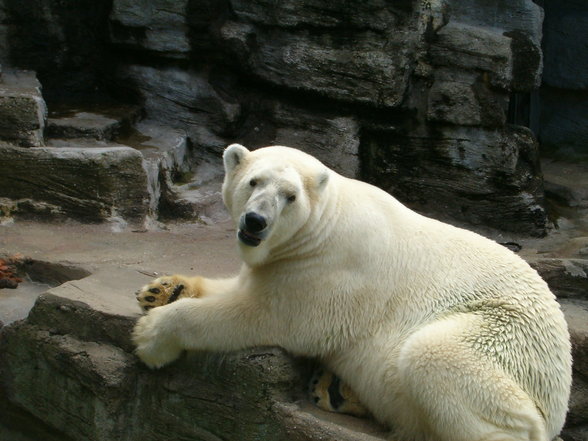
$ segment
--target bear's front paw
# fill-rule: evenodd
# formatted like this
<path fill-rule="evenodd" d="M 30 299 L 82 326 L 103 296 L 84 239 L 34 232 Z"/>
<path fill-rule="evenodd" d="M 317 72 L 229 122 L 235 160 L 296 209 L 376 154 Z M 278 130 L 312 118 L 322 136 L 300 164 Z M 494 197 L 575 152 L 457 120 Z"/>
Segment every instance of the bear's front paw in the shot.
<path fill-rule="evenodd" d="M 156 307 L 171 303 L 180 298 L 187 297 L 198 297 L 198 293 L 194 292 L 189 281 L 184 277 L 176 275 L 161 277 L 152 281 L 150 284 L 146 285 L 136 292 L 136 297 L 141 308 L 146 311 Z"/>
<path fill-rule="evenodd" d="M 165 318 L 166 308 L 159 308 L 152 311 L 148 314 L 140 318 L 134 328 L 132 337 L 133 341 L 136 346 L 136 354 L 149 368 L 159 368 L 171 362 L 180 356 L 182 350 L 178 343 L 174 333 L 170 327 L 174 322 Z"/>

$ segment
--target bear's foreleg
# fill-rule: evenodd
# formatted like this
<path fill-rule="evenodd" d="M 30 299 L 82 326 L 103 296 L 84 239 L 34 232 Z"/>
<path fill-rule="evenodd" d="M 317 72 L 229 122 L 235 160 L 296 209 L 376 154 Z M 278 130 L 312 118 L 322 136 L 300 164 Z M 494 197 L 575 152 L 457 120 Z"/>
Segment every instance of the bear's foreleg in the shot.
<path fill-rule="evenodd" d="M 257 299 L 241 291 L 237 277 L 236 279 L 218 280 L 202 279 L 203 296 L 198 298 L 183 298 L 163 306 L 154 308 L 138 320 L 133 333 L 133 340 L 137 348 L 136 353 L 149 367 L 158 368 L 176 359 L 184 349 L 195 350 L 231 351 L 253 346 L 275 344 L 276 326 L 271 325 L 276 319 L 271 317 L 267 308 L 257 303 Z"/>

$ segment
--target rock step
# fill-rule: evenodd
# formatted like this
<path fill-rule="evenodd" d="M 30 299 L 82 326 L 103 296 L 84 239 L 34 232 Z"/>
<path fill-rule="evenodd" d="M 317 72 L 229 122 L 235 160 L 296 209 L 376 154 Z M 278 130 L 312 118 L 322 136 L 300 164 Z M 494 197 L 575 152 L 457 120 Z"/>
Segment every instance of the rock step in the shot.
<path fill-rule="evenodd" d="M 105 104 L 88 107 L 69 107 L 50 111 L 45 134 L 47 138 L 67 139 L 76 138 L 87 138 L 111 141 L 119 133 L 128 128 L 142 117 L 142 109 L 138 106 Z"/>
<path fill-rule="evenodd" d="M 44 131 L 47 115 L 47 108 L 41 93 L 41 85 L 37 79 L 35 73 L 30 71 L 20 71 L 13 70 L 2 72 L 0 80 L 0 139 L 22 146 L 44 146 Z"/>
<path fill-rule="evenodd" d="M 165 216 L 178 215 L 183 219 L 213 221 L 226 218 L 220 192 L 223 172 L 220 158 L 213 158 L 196 160 L 185 131 L 162 126 L 147 119 L 121 131 L 115 128 L 128 124 L 121 119 L 111 119 L 107 126 L 100 126 L 93 131 L 86 125 L 87 134 L 93 133 L 93 137 L 48 139 L 48 147 L 27 149 L 7 144 L 0 144 L 0 155 L 4 159 L 0 167 L 0 213 L 5 221 L 12 216 L 27 217 L 46 216 L 54 218 L 71 218 L 87 222 L 111 221 L 116 229 L 124 229 L 127 225 L 151 227 L 161 210 Z M 82 130 L 67 130 L 61 134 L 83 135 Z M 114 141 L 107 140 L 112 134 Z"/>
<path fill-rule="evenodd" d="M 224 173 L 221 158 L 209 156 L 199 158 L 189 176 L 184 176 L 184 180 L 179 179 L 172 182 L 167 191 L 168 196 L 165 203 L 162 207 L 162 216 L 176 219 L 191 220 L 197 220 L 209 224 L 228 220 L 229 216 L 223 203 L 221 190 Z"/>
<path fill-rule="evenodd" d="M 55 218 L 71 218 L 88 222 L 105 221 L 111 219 L 121 219 L 125 222 L 142 223 L 149 213 L 149 204 L 148 181 L 143 158 L 140 152 L 127 146 L 111 145 L 90 148 L 74 145 L 60 148 L 46 147 L 25 148 L 0 143 L 0 183 L 3 212 L 23 217 L 34 217 L 39 215 Z"/>
<path fill-rule="evenodd" d="M 137 124 L 123 135 L 115 138 L 117 142 L 130 146 L 141 151 L 147 162 L 147 167 L 151 176 L 151 189 L 157 201 L 157 209 L 160 219 L 180 219 L 190 221 L 216 222 L 228 219 L 222 200 L 221 189 L 224 173 L 221 158 L 205 152 L 194 152 L 185 132 L 147 120 Z"/>
<path fill-rule="evenodd" d="M 303 399 L 306 379 L 300 365 L 278 348 L 259 348 L 221 355 L 192 353 L 166 368 L 156 371 L 147 370 L 132 353 L 130 331 L 140 312 L 132 293 L 151 278 L 139 271 L 123 268 L 103 269 L 84 279 L 71 281 L 50 290 L 40 297 L 26 320 L 3 329 L 0 349 L 5 356 L 0 361 L 2 372 L 2 401 L 25 410 L 48 425 L 59 429 L 67 439 L 97 441 L 148 439 L 152 440 L 191 439 L 291 440 L 296 441 L 326 440 L 351 441 L 359 440 L 374 441 L 384 439 L 382 429 L 368 421 L 322 412 Z"/>

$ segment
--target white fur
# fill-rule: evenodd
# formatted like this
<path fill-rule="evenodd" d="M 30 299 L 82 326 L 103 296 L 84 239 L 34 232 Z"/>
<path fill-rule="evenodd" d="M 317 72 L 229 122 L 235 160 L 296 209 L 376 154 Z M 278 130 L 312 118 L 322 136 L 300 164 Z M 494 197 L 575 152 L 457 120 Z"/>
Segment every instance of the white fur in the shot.
<path fill-rule="evenodd" d="M 473 233 L 418 215 L 378 188 L 340 176 L 306 154 L 284 147 L 270 147 L 250 152 L 240 145 L 231 145 L 225 152 L 224 200 L 237 225 L 246 209 L 262 210 L 269 220 L 269 235 L 257 248 L 239 244 L 244 263 L 238 277 L 224 280 L 206 280 L 202 299 L 185 299 L 152 310 L 138 322 L 135 332 L 138 355 L 149 365 L 156 368 L 174 360 L 182 349 L 229 351 L 257 345 L 279 345 L 295 354 L 318 357 L 347 383 L 378 419 L 392 427 L 396 440 L 475 441 L 551 440 L 561 430 L 566 413 L 571 379 L 571 360 L 568 330 L 562 312 L 544 281 L 518 256 L 494 242 Z M 285 203 L 285 196 L 295 193 L 295 203 Z M 251 178 L 258 184 L 251 188 Z"/>

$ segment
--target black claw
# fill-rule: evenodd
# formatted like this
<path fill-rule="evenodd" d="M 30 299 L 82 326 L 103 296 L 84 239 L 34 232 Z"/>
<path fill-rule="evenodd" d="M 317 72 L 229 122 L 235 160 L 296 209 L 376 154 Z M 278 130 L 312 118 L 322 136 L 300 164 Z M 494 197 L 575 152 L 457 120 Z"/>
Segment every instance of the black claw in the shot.
<path fill-rule="evenodd" d="M 144 298 L 145 301 L 149 302 L 153 302 L 157 299 L 153 296 L 148 296 Z"/>
<path fill-rule="evenodd" d="M 184 289 L 184 285 L 182 284 L 180 284 L 175 287 L 172 294 L 169 298 L 167 302 L 167 304 L 169 304 L 177 300 L 181 293 Z"/>
<path fill-rule="evenodd" d="M 158 288 L 150 288 L 148 291 L 155 294 L 159 294 L 160 293 L 160 289 Z"/>

